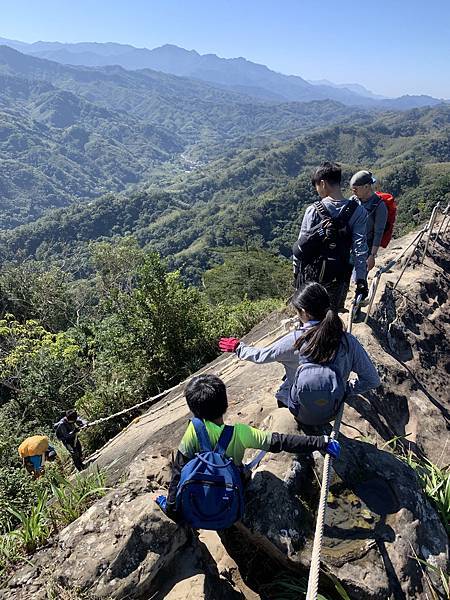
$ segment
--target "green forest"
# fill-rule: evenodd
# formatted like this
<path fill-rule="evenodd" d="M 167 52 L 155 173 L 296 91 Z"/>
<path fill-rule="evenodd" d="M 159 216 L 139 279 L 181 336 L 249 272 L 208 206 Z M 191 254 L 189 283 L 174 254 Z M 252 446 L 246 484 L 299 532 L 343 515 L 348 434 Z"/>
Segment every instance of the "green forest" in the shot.
<path fill-rule="evenodd" d="M 114 239 L 133 234 L 141 246 L 156 251 L 169 260 L 169 265 L 180 270 L 186 281 L 198 284 L 204 270 L 222 262 L 221 248 L 242 246 L 249 242 L 274 254 L 289 257 L 305 207 L 315 200 L 315 193 L 310 184 L 310 172 L 320 161 L 338 158 L 343 167 L 345 186 L 356 169 L 369 166 L 377 177 L 379 188 L 394 194 L 400 206 L 396 234 L 404 233 L 424 220 L 437 200 L 448 197 L 450 186 L 450 107 L 444 106 L 431 109 L 416 109 L 403 113 L 374 114 L 366 125 L 335 125 L 304 134 L 287 143 L 277 141 L 252 149 L 227 151 L 224 156 L 187 173 L 168 174 L 156 183 L 151 181 L 129 193 L 104 195 L 92 201 L 53 211 L 30 223 L 0 233 L 0 255 L 4 261 L 32 259 L 45 264 L 51 263 L 84 277 L 89 274 L 88 256 L 90 243 L 95 240 Z"/>

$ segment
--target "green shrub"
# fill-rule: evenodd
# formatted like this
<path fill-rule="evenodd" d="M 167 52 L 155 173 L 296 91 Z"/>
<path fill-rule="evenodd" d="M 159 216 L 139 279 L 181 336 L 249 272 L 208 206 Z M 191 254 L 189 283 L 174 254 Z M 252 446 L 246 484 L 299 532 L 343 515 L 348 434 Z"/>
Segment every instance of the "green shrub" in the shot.
<path fill-rule="evenodd" d="M 6 468 L 0 469 L 0 534 L 8 532 L 18 524 L 20 520 L 8 509 L 10 508 L 19 512 L 27 512 L 36 500 L 36 491 L 33 479 L 23 468 Z"/>
<path fill-rule="evenodd" d="M 283 308 L 285 304 L 282 300 L 270 299 L 252 301 L 245 299 L 235 305 L 221 304 L 210 308 L 210 311 L 207 326 L 208 336 L 212 344 L 216 344 L 217 340 L 222 336 L 232 336 L 241 337 L 247 333 L 265 317 L 273 311 Z"/>
<path fill-rule="evenodd" d="M 66 480 L 59 470 L 55 468 L 50 470 L 44 477 L 35 482 L 26 474 L 32 484 L 30 489 L 32 494 L 27 505 L 20 509 L 10 504 L 5 504 L 5 512 L 13 517 L 17 528 L 6 532 L 0 536 L 0 582 L 5 577 L 12 567 L 45 543 L 52 533 L 76 520 L 88 507 L 93 501 L 106 493 L 104 473 L 96 471 L 76 476 L 72 481 Z M 50 498 L 50 489 L 54 496 Z"/>
<path fill-rule="evenodd" d="M 59 526 L 66 526 L 78 518 L 96 498 L 102 497 L 106 493 L 105 480 L 105 475 L 97 470 L 83 475 L 76 476 L 73 481 L 61 480 L 59 484 L 52 483 L 51 488 L 56 501 L 51 507 L 52 520 Z"/>
<path fill-rule="evenodd" d="M 11 507 L 7 507 L 7 510 L 18 520 L 20 524 L 19 528 L 10 532 L 10 536 L 15 537 L 19 542 L 21 547 L 27 554 L 31 554 L 40 546 L 46 542 L 51 532 L 51 523 L 49 511 L 47 506 L 48 496 L 46 492 L 40 494 L 35 504 L 30 507 L 28 511 L 19 511 Z"/>

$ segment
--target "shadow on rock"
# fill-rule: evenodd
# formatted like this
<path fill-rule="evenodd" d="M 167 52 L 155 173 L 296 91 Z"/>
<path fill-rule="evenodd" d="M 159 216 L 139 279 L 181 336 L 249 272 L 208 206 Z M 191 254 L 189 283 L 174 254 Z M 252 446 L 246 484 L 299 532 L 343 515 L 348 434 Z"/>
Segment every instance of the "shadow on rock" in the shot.
<path fill-rule="evenodd" d="M 445 566 L 447 554 L 447 539 L 445 531 L 435 511 L 423 495 L 415 472 L 391 453 L 379 450 L 375 446 L 341 436 L 342 457 L 334 463 L 334 474 L 331 482 L 322 552 L 323 566 L 341 581 L 353 599 L 392 598 L 403 600 L 407 598 L 425 598 L 423 574 L 420 565 L 413 557 L 415 552 L 419 558 Z M 243 523 L 252 542 L 259 545 L 276 560 L 299 569 L 309 568 L 317 503 L 307 505 L 308 489 L 294 490 L 281 479 L 274 463 L 283 457 L 270 460 L 264 470 L 256 473 L 248 489 L 249 500 Z"/>

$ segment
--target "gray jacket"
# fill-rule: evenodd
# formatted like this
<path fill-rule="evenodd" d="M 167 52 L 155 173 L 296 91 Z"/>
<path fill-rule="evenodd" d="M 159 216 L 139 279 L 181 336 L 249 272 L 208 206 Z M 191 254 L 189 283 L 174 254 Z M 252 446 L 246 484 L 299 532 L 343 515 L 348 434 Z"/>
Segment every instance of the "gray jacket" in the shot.
<path fill-rule="evenodd" d="M 285 336 L 268 347 L 260 348 L 248 346 L 241 342 L 235 351 L 239 358 L 260 364 L 275 362 L 281 363 L 285 369 L 285 373 L 282 384 L 276 393 L 276 399 L 287 406 L 289 395 L 289 391 L 292 386 L 299 363 L 302 358 L 299 351 L 294 348 L 294 344 L 302 334 L 301 329 L 289 333 Z M 365 349 L 353 335 L 345 333 L 334 362 L 342 377 L 344 382 L 347 381 L 347 394 L 352 395 L 363 393 L 380 385 L 380 380 L 377 372 Z M 356 373 L 357 378 L 349 379 L 350 372 Z"/>
<path fill-rule="evenodd" d="M 356 208 L 348 223 L 350 229 L 352 234 L 352 248 L 351 248 L 357 279 L 365 279 L 367 275 L 367 266 L 366 262 L 368 253 L 366 233 L 367 211 L 361 206 Z M 306 210 L 302 223 L 299 237 L 320 222 L 320 217 L 312 204 Z M 350 200 L 335 201 L 328 197 L 323 199 L 324 204 L 332 217 L 337 217 Z M 298 271 L 298 259 L 294 256 L 294 272 Z"/>
<path fill-rule="evenodd" d="M 385 230 L 388 215 L 388 211 L 385 203 L 374 193 L 367 201 L 363 202 L 359 201 L 357 197 L 353 195 L 352 199 L 356 199 L 367 212 L 367 224 L 366 228 L 368 249 L 370 255 L 373 246 L 379 247 Z"/>

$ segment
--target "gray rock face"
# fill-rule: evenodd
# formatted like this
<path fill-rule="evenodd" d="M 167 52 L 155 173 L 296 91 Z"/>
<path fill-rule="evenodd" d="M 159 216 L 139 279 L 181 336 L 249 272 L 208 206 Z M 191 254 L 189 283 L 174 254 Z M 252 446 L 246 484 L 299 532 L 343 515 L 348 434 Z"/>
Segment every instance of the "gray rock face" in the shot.
<path fill-rule="evenodd" d="M 414 558 L 414 553 L 445 570 L 448 558 L 446 533 L 434 509 L 423 495 L 415 472 L 391 453 L 377 449 L 374 445 L 341 436 L 343 451 L 340 459 L 334 463 L 334 474 L 330 490 L 321 561 L 326 570 L 337 577 L 354 599 L 417 598 L 426 598 L 422 573 L 419 563 Z M 272 458 L 262 465 L 254 475 L 248 490 L 248 502 L 243 524 L 256 545 L 261 543 L 267 551 L 284 563 L 307 569 L 310 563 L 312 537 L 314 533 L 314 512 L 308 507 L 317 506 L 318 490 L 313 480 L 303 481 L 301 488 L 292 484 L 291 471 L 298 468 L 294 459 L 280 455 Z M 283 415 L 273 415 L 279 426 L 289 413 L 286 409 L 278 409 Z"/>
<path fill-rule="evenodd" d="M 23 569 L 10 581 L 9 590 L 1 592 L 0 598 L 17 600 L 32 598 L 36 600 L 48 598 L 42 582 L 51 578 L 63 587 L 67 586 L 71 589 L 91 590 L 97 598 L 173 598 L 186 598 L 189 590 L 195 591 L 195 598 L 213 600 L 232 600 L 242 597 L 229 582 L 219 576 L 214 562 L 206 549 L 188 529 L 178 526 L 167 518 L 155 504 L 153 488 L 158 488 L 159 484 L 153 481 L 153 474 L 158 473 L 161 481 L 167 483 L 168 463 L 164 458 L 155 459 L 145 456 L 134 465 L 128 481 L 99 500 L 76 521 L 64 529 L 51 547 L 37 554 L 34 565 Z"/>
<path fill-rule="evenodd" d="M 354 331 L 376 364 L 383 383 L 377 391 L 348 399 L 341 428 L 342 458 L 336 462 L 328 504 L 323 552 L 323 566 L 342 581 L 352 600 L 428 600 L 431 596 L 422 570 L 414 555 L 446 570 L 448 562 L 448 538 L 435 510 L 422 493 L 416 474 L 385 445 L 395 437 L 397 449 L 410 449 L 442 466 L 448 459 L 450 397 L 448 393 L 450 314 L 448 287 L 449 247 L 438 241 L 423 266 L 413 262 L 395 291 L 394 287 L 401 265 L 383 278 L 369 324 L 355 324 Z M 225 545 L 203 533 L 199 537 L 169 521 L 154 504 L 152 497 L 167 490 L 170 457 L 184 432 L 189 414 L 180 387 L 130 425 L 95 455 L 96 465 L 107 470 L 112 490 L 75 522 L 55 536 L 48 547 L 36 553 L 31 564 L 20 568 L 0 595 L 1 600 L 42 600 L 49 576 L 66 588 L 88 590 L 97 598 L 137 599 L 188 598 L 218 600 L 260 597 L 258 575 L 265 571 L 266 582 L 285 567 L 304 576 L 308 572 L 320 483 L 308 475 L 307 465 L 287 454 L 267 456 L 255 472 L 247 491 L 247 508 L 243 523 L 220 537 Z M 276 409 L 274 394 L 280 383 L 282 368 L 276 364 L 259 366 L 224 355 L 206 369 L 221 376 L 227 384 L 229 399 L 228 423 L 240 421 L 279 432 L 294 433 L 297 426 L 286 409 Z M 262 347 L 271 343 L 280 332 L 271 333 L 284 315 L 273 314 L 247 337 Z M 407 235 L 384 254 L 386 262 L 412 239 Z M 314 462 L 320 479 L 322 459 L 319 455 Z"/>

